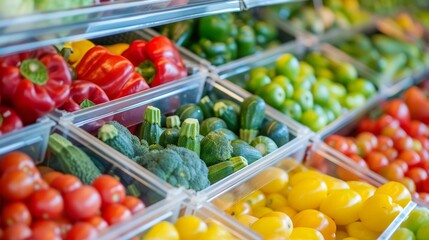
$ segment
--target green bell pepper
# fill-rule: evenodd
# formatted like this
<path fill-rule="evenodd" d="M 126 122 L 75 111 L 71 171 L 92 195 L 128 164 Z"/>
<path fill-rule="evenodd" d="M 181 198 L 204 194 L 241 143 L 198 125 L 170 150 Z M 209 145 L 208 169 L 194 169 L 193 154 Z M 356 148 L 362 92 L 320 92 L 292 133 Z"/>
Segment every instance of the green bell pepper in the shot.
<path fill-rule="evenodd" d="M 238 55 L 237 53 L 238 58 L 239 58 L 253 54 L 256 52 L 256 39 L 255 34 L 252 28 L 252 27 L 246 25 L 241 27 L 240 27 L 238 35 L 236 39 L 237 44 L 238 48 Z"/>
<path fill-rule="evenodd" d="M 276 39 L 278 34 L 277 29 L 271 24 L 263 21 L 259 21 L 255 23 L 254 28 L 254 32 L 255 30 L 257 44 L 263 47 L 267 46 L 268 44 Z"/>
<path fill-rule="evenodd" d="M 218 15 L 214 15 L 201 18 L 199 22 L 199 35 L 201 38 L 205 38 L 214 42 L 224 42 L 230 37 L 231 31 L 231 27 L 234 23 L 233 22 L 233 16 L 230 14 L 220 14 Z"/>
<path fill-rule="evenodd" d="M 178 45 L 181 46 L 187 45 L 190 40 L 192 36 L 194 25 L 194 20 L 192 19 L 190 20 L 189 20 L 178 22 L 173 23 L 165 25 L 162 26 L 158 29 L 161 35 L 163 35 L 167 37 Z"/>

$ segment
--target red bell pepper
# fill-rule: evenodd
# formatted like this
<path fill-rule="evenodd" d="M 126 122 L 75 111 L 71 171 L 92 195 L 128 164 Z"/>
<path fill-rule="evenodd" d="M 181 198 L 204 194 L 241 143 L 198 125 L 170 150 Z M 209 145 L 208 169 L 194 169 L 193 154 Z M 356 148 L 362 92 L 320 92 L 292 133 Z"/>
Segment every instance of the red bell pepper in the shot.
<path fill-rule="evenodd" d="M 115 99 L 133 94 L 150 88 L 149 86 L 144 79 L 144 78 L 137 73 L 134 73 L 131 79 L 127 81 L 127 82 L 123 87 L 117 96 L 114 97 L 114 100 Z"/>
<path fill-rule="evenodd" d="M 68 100 L 59 108 L 69 112 L 72 112 L 109 101 L 109 99 L 103 89 L 97 85 L 91 82 L 83 80 L 77 80 L 72 83 L 70 90 L 70 96 Z"/>
<path fill-rule="evenodd" d="M 60 106 L 67 100 L 71 83 L 71 76 L 66 62 L 56 51 L 53 47 L 45 47 L 36 50 L 5 56 L 0 58 L 0 92 L 4 102 L 10 104 L 21 117 L 25 124 L 32 123 L 38 118 L 50 112 L 55 108 Z"/>
<path fill-rule="evenodd" d="M 105 48 L 101 46 L 95 46 L 88 51 L 83 57 L 76 67 L 76 72 L 77 78 L 89 81 L 94 83 L 102 88 L 110 99 L 113 99 L 121 90 L 127 81 L 131 78 L 134 73 L 134 67 L 132 63 L 124 57 L 112 54 Z"/>
<path fill-rule="evenodd" d="M 130 46 L 122 55 L 131 61 L 136 68 L 136 71 L 153 87 L 187 76 L 187 69 L 174 43 L 164 36 L 158 36 L 147 42 L 140 40 L 136 40 L 130 44 Z"/>
<path fill-rule="evenodd" d="M 23 123 L 19 116 L 16 114 L 14 110 L 8 107 L 4 106 L 0 106 L 0 136 L 9 132 L 20 129 L 23 127 Z"/>

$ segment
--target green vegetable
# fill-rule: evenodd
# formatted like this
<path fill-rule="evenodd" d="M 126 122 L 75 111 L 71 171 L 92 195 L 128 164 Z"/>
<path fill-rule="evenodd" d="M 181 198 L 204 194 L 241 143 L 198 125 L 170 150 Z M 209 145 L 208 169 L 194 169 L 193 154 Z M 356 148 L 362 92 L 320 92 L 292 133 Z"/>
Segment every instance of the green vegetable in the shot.
<path fill-rule="evenodd" d="M 175 128 L 171 128 L 164 130 L 160 137 L 159 143 L 160 145 L 165 147 L 169 144 L 177 145 L 178 144 L 179 134 L 179 130 Z"/>
<path fill-rule="evenodd" d="M 175 115 L 178 115 L 180 119 L 182 122 L 189 118 L 193 118 L 198 120 L 198 122 L 202 122 L 203 120 L 203 113 L 201 109 L 198 105 L 191 103 L 190 104 L 186 104 L 181 106 L 175 111 Z"/>
<path fill-rule="evenodd" d="M 168 116 L 166 119 L 166 124 L 167 128 L 174 128 L 179 129 L 181 124 L 180 118 L 176 115 L 172 115 L 174 116 Z"/>
<path fill-rule="evenodd" d="M 248 143 L 250 143 L 258 134 L 260 128 L 265 117 L 265 102 L 259 97 L 255 95 L 247 98 L 242 102 L 240 117 L 241 121 L 240 130 L 240 138 Z"/>
<path fill-rule="evenodd" d="M 201 126 L 200 131 L 203 136 L 206 136 L 208 133 L 217 129 L 223 128 L 227 128 L 227 126 L 225 122 L 221 119 L 216 117 L 212 117 L 207 119 L 206 119 L 202 122 Z"/>
<path fill-rule="evenodd" d="M 40 12 L 52 11 L 61 10 L 72 9 L 80 7 L 88 6 L 92 6 L 94 4 L 92 0 L 74 0 L 70 1 L 56 0 L 34 0 L 35 5 L 35 9 Z"/>
<path fill-rule="evenodd" d="M 230 35 L 231 27 L 233 24 L 233 17 L 229 12 L 224 14 L 220 14 L 204 17 L 199 20 L 199 34 L 200 38 L 206 38 L 212 41 L 219 42 L 223 42 L 228 39 Z"/>
<path fill-rule="evenodd" d="M 163 180 L 176 187 L 182 187 L 199 191 L 209 186 L 210 184 L 208 177 L 208 171 L 207 167 L 201 159 L 194 152 L 185 148 L 169 145 L 164 149 L 151 151 L 145 155 L 137 159 L 137 163 L 144 167 Z"/>
<path fill-rule="evenodd" d="M 238 139 L 238 137 L 235 133 L 230 130 L 226 128 L 219 128 L 221 129 L 217 129 L 213 131 L 217 133 L 222 133 L 226 136 L 229 141 L 231 141 L 237 139 Z"/>
<path fill-rule="evenodd" d="M 199 105 L 202 110 L 204 117 L 204 119 L 211 118 L 209 117 L 214 117 L 214 115 L 213 108 L 214 104 L 208 96 L 206 96 L 200 99 Z"/>
<path fill-rule="evenodd" d="M 211 166 L 207 168 L 209 169 L 208 177 L 212 185 L 218 181 L 247 166 L 248 166 L 248 162 L 247 161 L 244 157 L 239 156 L 231 158 L 227 161 L 221 162 Z"/>
<path fill-rule="evenodd" d="M 142 144 L 140 140 L 137 136 L 132 135 L 131 138 L 132 145 L 134 152 L 134 158 L 140 156 L 144 155 L 145 154 L 149 151 L 148 147 L 143 145 Z M 147 141 L 146 144 L 147 146 Z"/>
<path fill-rule="evenodd" d="M 217 102 L 214 106 L 214 108 L 215 116 L 221 118 L 226 124 L 230 130 L 234 131 L 234 132 L 238 130 L 238 114 L 234 111 L 233 107 L 229 106 L 222 102 Z"/>
<path fill-rule="evenodd" d="M 209 166 L 217 163 L 223 161 L 225 161 L 230 158 L 233 150 L 231 146 L 227 137 L 222 133 L 211 132 L 206 136 L 205 136 L 201 142 L 201 159 Z"/>
<path fill-rule="evenodd" d="M 128 129 L 128 128 L 116 121 L 110 121 L 106 123 L 109 124 L 110 124 L 114 126 L 117 130 L 125 135 L 129 138 L 131 139 L 133 135 L 131 133 Z"/>
<path fill-rule="evenodd" d="M 270 138 L 275 142 L 277 146 L 282 146 L 288 142 L 289 140 L 289 130 L 287 126 L 274 120 L 270 120 L 264 124 L 260 132 L 261 135 L 266 136 Z"/>
<path fill-rule="evenodd" d="M 238 114 L 239 114 L 241 110 L 240 105 L 239 105 L 236 103 L 230 100 L 226 99 L 220 99 L 222 100 L 218 100 L 217 102 L 221 102 L 233 108 L 234 111 Z"/>
<path fill-rule="evenodd" d="M 149 151 L 159 150 L 163 150 L 165 148 L 159 144 L 153 144 L 149 146 Z"/>
<path fill-rule="evenodd" d="M 89 157 L 79 148 L 75 146 L 69 141 L 60 135 L 54 132 L 49 138 L 48 147 L 51 152 L 56 156 L 61 166 L 62 171 L 67 174 L 71 174 L 77 177 L 85 184 L 91 184 L 101 173 L 99 170 Z"/>
<path fill-rule="evenodd" d="M 167 37 L 174 42 L 179 46 L 183 46 L 187 44 L 190 40 L 193 32 L 194 26 L 194 20 L 192 19 L 190 20 L 184 20 L 186 21 L 177 22 L 165 25 L 162 25 L 159 29 L 160 34 L 165 36 Z"/>
<path fill-rule="evenodd" d="M 156 144 L 159 142 L 159 138 L 162 132 L 162 130 L 160 126 L 161 122 L 161 116 L 160 109 L 157 108 L 152 106 L 150 106 L 146 108 L 144 117 L 144 121 L 140 129 L 140 138 L 145 140 L 150 144 Z"/>
<path fill-rule="evenodd" d="M 200 127 L 197 119 L 189 118 L 183 122 L 183 123 L 181 128 L 179 132 L 178 142 L 178 146 L 187 148 L 188 149 L 195 152 L 199 157 L 200 155 L 200 146 L 199 129 Z"/>
<path fill-rule="evenodd" d="M 4 0 L 0 1 L 0 17 L 5 18 L 10 18 L 10 17 L 26 15 L 32 13 L 34 10 L 34 0 Z"/>
<path fill-rule="evenodd" d="M 133 158 L 135 155 L 133 147 L 133 144 L 130 138 L 127 137 L 127 135 L 118 130 L 114 125 L 106 123 L 103 126 L 99 128 L 97 137 L 102 141 L 116 150 L 129 158 Z"/>
<path fill-rule="evenodd" d="M 259 151 L 260 151 L 263 156 L 264 156 L 272 152 L 278 148 L 278 147 L 274 141 L 268 137 L 262 136 L 257 136 L 251 143 L 251 145 Z"/>
<path fill-rule="evenodd" d="M 262 156 L 261 152 L 244 141 L 239 139 L 237 139 L 230 142 L 233 149 L 232 156 L 234 157 L 241 156 L 247 159 L 248 163 L 249 164 L 250 164 L 262 158 Z"/>
<path fill-rule="evenodd" d="M 256 40 L 258 45 L 265 47 L 271 42 L 277 39 L 277 34 L 278 34 L 277 30 L 273 24 L 263 21 L 259 21 L 255 23 L 254 28 L 256 36 Z"/>
<path fill-rule="evenodd" d="M 253 54 L 256 52 L 256 37 L 253 29 L 249 26 L 246 25 L 239 28 L 238 36 L 237 36 L 236 40 L 238 48 L 238 55 L 237 53 L 238 58 L 239 58 Z"/>

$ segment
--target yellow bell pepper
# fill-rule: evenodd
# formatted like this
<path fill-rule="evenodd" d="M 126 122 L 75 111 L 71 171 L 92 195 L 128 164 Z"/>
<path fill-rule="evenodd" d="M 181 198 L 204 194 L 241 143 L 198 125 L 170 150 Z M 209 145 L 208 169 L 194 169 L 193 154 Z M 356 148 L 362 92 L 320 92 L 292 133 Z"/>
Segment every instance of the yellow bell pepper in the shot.
<path fill-rule="evenodd" d="M 68 62 L 74 66 L 76 66 L 82 58 L 89 50 L 95 46 L 91 41 L 87 40 L 83 39 L 85 40 L 82 40 L 74 42 L 67 42 L 63 45 L 66 47 L 71 49 L 73 51 L 72 52 L 69 57 Z"/>
<path fill-rule="evenodd" d="M 113 54 L 120 55 L 126 50 L 129 48 L 129 44 L 125 43 L 119 43 L 117 44 L 116 44 L 105 46 L 108 50 L 110 52 Z"/>

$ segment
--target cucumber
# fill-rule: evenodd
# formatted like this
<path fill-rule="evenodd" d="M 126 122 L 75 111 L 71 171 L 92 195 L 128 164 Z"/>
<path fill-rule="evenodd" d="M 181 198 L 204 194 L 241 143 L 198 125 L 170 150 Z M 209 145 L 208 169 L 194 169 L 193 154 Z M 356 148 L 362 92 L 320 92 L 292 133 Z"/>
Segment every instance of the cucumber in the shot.
<path fill-rule="evenodd" d="M 224 134 L 228 139 L 230 141 L 237 139 L 238 139 L 238 137 L 235 133 L 230 130 L 226 128 L 220 128 L 213 131 L 217 133 L 219 133 L 220 132 Z"/>
<path fill-rule="evenodd" d="M 289 130 L 287 126 L 274 120 L 270 120 L 264 124 L 260 132 L 260 135 L 266 136 L 270 138 L 275 142 L 277 146 L 282 146 L 288 142 L 289 142 Z"/>
<path fill-rule="evenodd" d="M 204 118 L 204 117 L 203 113 L 201 109 L 198 105 L 191 103 L 190 104 L 186 104 L 181 106 L 175 111 L 175 115 L 178 115 L 181 121 L 183 122 L 187 119 L 189 118 L 193 118 L 198 120 L 198 122 L 202 122 Z"/>
<path fill-rule="evenodd" d="M 239 139 L 238 139 L 231 141 L 231 145 L 233 148 L 232 156 L 234 157 L 241 156 L 247 159 L 248 163 L 249 164 L 250 164 L 262 158 L 262 156 L 261 152 L 244 141 Z"/>
<path fill-rule="evenodd" d="M 204 119 L 210 118 L 215 116 L 214 115 L 213 108 L 214 104 L 208 96 L 205 96 L 200 100 L 199 105 L 202 110 L 204 117 Z"/>
<path fill-rule="evenodd" d="M 225 122 L 221 119 L 216 117 L 212 117 L 204 120 L 201 125 L 200 132 L 203 136 L 206 136 L 209 132 L 214 131 L 217 129 L 223 128 L 227 128 L 227 126 Z"/>
<path fill-rule="evenodd" d="M 169 128 L 165 130 L 164 131 L 160 137 L 159 144 L 164 147 L 165 147 L 169 144 L 177 145 L 178 143 L 179 134 L 179 130 L 175 128 Z"/>
<path fill-rule="evenodd" d="M 236 132 L 238 131 L 238 113 L 234 111 L 233 107 L 229 106 L 222 102 L 217 102 L 214 106 L 214 108 L 215 116 L 221 118 L 226 124 L 229 130 Z"/>
<path fill-rule="evenodd" d="M 241 108 L 240 117 L 240 138 L 248 143 L 250 143 L 258 134 L 260 128 L 265 117 L 265 102 L 259 97 L 255 95 L 247 98 L 243 101 Z"/>
<path fill-rule="evenodd" d="M 278 147 L 274 141 L 268 137 L 264 136 L 258 136 L 252 141 L 250 145 L 257 149 L 259 151 L 260 151 L 263 156 L 265 156 L 270 153 L 277 149 Z"/>

